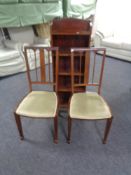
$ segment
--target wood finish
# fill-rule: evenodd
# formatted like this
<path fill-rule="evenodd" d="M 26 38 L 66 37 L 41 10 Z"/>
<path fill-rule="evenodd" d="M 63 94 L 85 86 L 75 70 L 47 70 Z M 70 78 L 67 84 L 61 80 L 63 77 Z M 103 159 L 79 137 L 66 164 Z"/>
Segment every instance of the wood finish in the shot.
<path fill-rule="evenodd" d="M 72 92 L 75 93 L 77 92 L 76 88 L 81 87 L 85 87 L 85 89 L 91 87 L 96 87 L 99 95 L 100 94 L 102 82 L 104 68 L 105 60 L 105 54 L 106 50 L 103 48 L 71 48 L 71 78 Z M 103 142 L 104 145 L 106 143 L 107 139 L 111 126 L 113 117 L 111 116 L 112 117 L 107 119 L 103 118 L 102 120 L 107 120 L 105 130 Z M 71 137 L 71 131 L 72 121 L 73 119 L 72 119 L 69 114 L 68 119 L 68 131 L 67 142 L 70 143 Z M 84 63 L 84 71 L 82 71 L 83 69 L 81 62 L 81 59 L 83 59 Z M 100 54 L 97 59 L 95 55 L 99 54 L 100 52 Z M 77 74 L 75 74 L 75 73 L 77 69 Z M 70 104 L 69 107 L 70 109 Z M 83 54 L 83 58 L 82 56 Z M 78 66 L 79 64 L 79 68 Z M 99 70 L 98 68 L 99 66 Z M 99 120 L 101 120 L 100 118 Z"/>
<path fill-rule="evenodd" d="M 59 47 L 59 56 L 58 75 L 58 95 L 59 99 L 60 107 L 68 107 L 68 102 L 72 94 L 71 77 L 71 59 L 70 48 L 75 47 L 89 47 L 90 43 L 91 27 L 89 21 L 78 19 L 68 18 L 64 18 L 62 19 L 54 19 L 52 24 L 51 27 L 51 43 L 53 47 Z M 80 87 L 82 88 L 77 88 L 77 91 L 84 91 L 84 87 Z M 76 70 L 75 74 L 78 74 Z"/>
<path fill-rule="evenodd" d="M 24 136 L 21 122 L 20 116 L 18 114 L 14 113 L 16 123 L 19 133 L 21 141 L 22 140 L 24 140 Z"/>
<path fill-rule="evenodd" d="M 29 46 L 24 48 L 24 52 L 26 64 L 27 72 L 27 77 L 29 85 L 29 92 L 31 92 L 33 88 L 34 85 L 38 86 L 41 85 L 52 85 L 57 94 L 58 74 L 58 48 L 56 47 L 51 47 L 33 46 Z M 21 117 L 29 117 L 27 116 L 21 116 L 15 113 L 14 111 L 14 114 L 19 133 L 21 140 L 25 139 L 24 138 L 23 132 L 22 128 Z M 58 107 L 54 118 L 52 115 L 52 119 L 54 120 L 54 143 L 58 143 Z M 29 61 L 31 57 L 34 59 L 34 66 L 33 70 L 31 70 L 30 65 L 30 61 Z M 46 117 L 37 117 L 37 119 L 43 119 Z M 55 73 L 55 76 L 53 76 L 53 73 Z M 53 61 L 53 65 L 52 63 Z M 34 118 L 33 116 L 32 118 Z"/>
<path fill-rule="evenodd" d="M 112 116 L 110 119 L 107 119 L 106 124 L 104 137 L 103 142 L 103 144 L 106 144 L 108 135 L 109 135 L 109 133 L 111 126 L 113 118 Z"/>

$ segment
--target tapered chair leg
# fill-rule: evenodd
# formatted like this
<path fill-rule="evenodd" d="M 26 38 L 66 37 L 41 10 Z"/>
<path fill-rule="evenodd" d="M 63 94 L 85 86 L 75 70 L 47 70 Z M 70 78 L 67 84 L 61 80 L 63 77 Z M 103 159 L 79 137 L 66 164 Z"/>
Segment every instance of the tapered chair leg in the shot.
<path fill-rule="evenodd" d="M 68 130 L 67 143 L 70 144 L 71 136 L 71 132 L 72 124 L 72 120 L 69 115 L 68 120 Z"/>
<path fill-rule="evenodd" d="M 104 139 L 103 140 L 103 144 L 106 144 L 107 138 L 108 137 L 111 126 L 113 117 L 112 117 L 108 119 L 107 120 L 105 130 Z"/>
<path fill-rule="evenodd" d="M 58 119 L 57 115 L 54 119 L 54 143 L 57 144 L 58 142 Z"/>
<path fill-rule="evenodd" d="M 22 140 L 24 140 L 24 137 L 22 127 L 20 116 L 18 114 L 14 113 L 16 123 L 19 133 L 21 141 Z"/>

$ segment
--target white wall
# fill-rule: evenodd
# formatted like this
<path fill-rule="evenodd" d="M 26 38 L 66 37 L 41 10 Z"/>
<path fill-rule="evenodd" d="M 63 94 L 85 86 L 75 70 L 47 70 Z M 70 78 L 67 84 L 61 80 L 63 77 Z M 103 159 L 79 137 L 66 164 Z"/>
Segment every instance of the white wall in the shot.
<path fill-rule="evenodd" d="M 131 19 L 130 21 L 131 12 L 130 7 L 131 9 L 131 1 L 129 0 L 119 1 L 121 0 L 98 0 L 97 2 L 95 20 L 94 29 L 93 29 L 94 31 L 98 30 L 104 32 L 102 33 L 107 33 L 114 32 L 115 35 L 119 37 L 127 37 L 125 38 L 131 37 Z"/>

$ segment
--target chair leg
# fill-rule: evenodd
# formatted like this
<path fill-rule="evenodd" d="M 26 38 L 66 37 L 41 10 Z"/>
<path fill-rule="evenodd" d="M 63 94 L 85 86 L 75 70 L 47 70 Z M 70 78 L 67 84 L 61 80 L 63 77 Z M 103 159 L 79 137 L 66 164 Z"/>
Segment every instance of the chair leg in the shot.
<path fill-rule="evenodd" d="M 19 115 L 15 113 L 14 114 L 16 123 L 19 133 L 21 141 L 22 140 L 24 140 L 24 137 L 22 127 L 20 116 L 21 115 Z"/>
<path fill-rule="evenodd" d="M 56 115 L 54 118 L 54 143 L 57 144 L 58 142 L 58 117 Z"/>
<path fill-rule="evenodd" d="M 70 144 L 71 137 L 71 133 L 72 123 L 72 118 L 71 120 L 70 116 L 68 116 L 68 130 L 67 143 Z"/>
<path fill-rule="evenodd" d="M 111 126 L 113 117 L 112 117 L 108 119 L 107 120 L 105 130 L 104 139 L 103 140 L 103 144 L 106 144 L 107 139 Z"/>

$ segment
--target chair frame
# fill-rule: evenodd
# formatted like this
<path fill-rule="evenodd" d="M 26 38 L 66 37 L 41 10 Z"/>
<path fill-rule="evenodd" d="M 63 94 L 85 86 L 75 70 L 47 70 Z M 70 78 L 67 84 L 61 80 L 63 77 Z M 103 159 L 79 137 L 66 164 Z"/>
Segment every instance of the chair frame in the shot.
<path fill-rule="evenodd" d="M 102 80 L 104 68 L 105 61 L 106 49 L 104 48 L 71 48 L 71 74 L 72 78 L 71 79 L 72 95 L 75 93 L 75 87 L 81 86 L 85 87 L 89 86 L 93 86 L 98 87 L 98 94 L 100 95 L 101 90 Z M 98 52 L 102 52 L 103 53 L 102 57 L 102 61 L 100 75 L 99 83 L 98 84 L 94 83 L 93 84 L 94 78 L 93 76 L 93 78 L 92 83 L 88 83 L 88 78 L 87 74 L 86 67 L 89 66 L 89 62 L 87 60 L 91 61 L 87 58 L 89 58 L 89 51 L 93 51 L 95 54 L 93 68 L 93 73 L 94 75 L 95 63 L 96 65 L 95 58 L 96 60 L 96 55 Z M 74 79 L 74 56 L 75 56 L 74 52 L 78 52 L 81 53 L 85 52 L 86 53 L 85 55 L 86 63 L 84 69 L 85 67 L 84 78 L 84 83 L 80 84 L 81 85 L 77 84 L 75 86 Z M 112 123 L 113 118 L 112 113 L 111 113 L 111 117 L 106 119 L 105 118 L 101 119 L 81 119 L 84 120 L 96 121 L 99 120 L 106 120 L 106 124 L 104 133 L 104 137 L 102 141 L 104 145 L 105 143 L 106 145 L 107 140 L 110 130 Z M 72 120 L 81 120 L 76 118 L 71 118 L 70 115 L 68 115 L 68 130 L 67 139 L 67 143 L 70 144 L 71 140 Z M 70 98 L 69 105 L 68 109 L 70 110 L 70 104 L 71 100 Z M 110 110 L 110 108 L 107 103 L 107 107 L 108 106 Z M 111 110 L 109 111 L 111 112 Z M 69 114 L 69 110 L 68 113 Z"/>
<path fill-rule="evenodd" d="M 52 84 L 57 96 L 58 74 L 58 47 L 52 47 L 34 46 L 28 46 L 24 48 L 24 52 L 26 64 L 27 72 L 27 77 L 29 85 L 29 92 L 33 91 L 32 90 L 32 86 L 33 84 L 42 85 Z M 43 53 L 44 54 L 43 50 L 46 49 L 48 52 L 53 51 L 55 52 L 55 63 L 54 62 L 54 58 L 53 60 L 54 55 L 52 55 L 52 64 L 56 64 L 54 65 L 51 67 L 55 67 L 55 74 L 53 78 L 53 81 L 55 78 L 55 83 L 53 82 L 51 82 L 50 77 L 48 82 L 46 81 L 46 77 L 44 73 L 44 72 L 41 72 L 41 81 L 38 80 L 37 73 L 36 74 L 37 81 L 31 81 L 30 71 L 27 52 L 28 49 L 32 49 L 35 52 L 38 48 L 40 51 L 40 60 L 41 62 L 44 57 Z M 58 95 L 57 98 L 57 103 L 58 101 L 55 117 L 46 118 L 45 116 L 44 118 L 38 117 L 31 117 L 18 115 L 15 109 L 14 114 L 15 119 L 19 134 L 21 140 L 24 140 L 24 136 L 22 126 L 21 117 L 26 117 L 36 119 L 49 119 L 53 118 L 54 120 L 54 143 L 58 144 L 58 108 L 59 104 L 58 99 Z M 36 65 L 36 54 L 35 56 L 35 67 Z M 21 100 L 17 106 L 18 107 L 22 100 Z M 49 53 L 48 55 L 48 59 L 50 59 L 49 57 Z M 43 61 L 44 65 L 45 67 L 45 64 Z M 50 64 L 49 61 L 48 64 Z M 37 68 L 36 66 L 35 69 Z M 44 69 L 45 72 L 45 68 Z M 40 70 L 42 71 L 44 70 Z M 51 76 L 50 74 L 49 76 Z"/>

